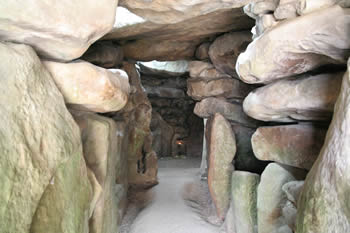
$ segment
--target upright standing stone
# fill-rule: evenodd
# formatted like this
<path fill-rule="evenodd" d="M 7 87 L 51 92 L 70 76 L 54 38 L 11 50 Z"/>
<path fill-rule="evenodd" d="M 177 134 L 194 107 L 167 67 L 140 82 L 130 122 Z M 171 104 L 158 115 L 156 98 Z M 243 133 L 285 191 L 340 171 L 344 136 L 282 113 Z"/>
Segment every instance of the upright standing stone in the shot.
<path fill-rule="evenodd" d="M 117 179 L 117 167 L 120 167 L 120 164 L 125 164 L 126 158 L 126 151 L 122 151 L 122 147 L 123 137 L 127 136 L 123 133 L 123 127 L 118 126 L 113 120 L 96 114 L 74 111 L 72 111 L 74 117 L 81 129 L 84 155 L 87 165 L 95 175 L 98 182 L 102 188 L 102 193 L 96 205 L 94 212 L 90 221 L 90 233 L 117 233 L 120 222 L 118 222 L 118 213 L 122 207 L 118 205 L 123 200 L 117 199 L 118 196 L 126 198 L 127 182 L 122 185 L 124 185 L 123 189 L 117 189 L 116 181 Z M 122 175 L 126 176 L 128 172 L 124 169 L 125 174 Z"/>
<path fill-rule="evenodd" d="M 230 195 L 230 187 L 231 175 L 233 170 L 232 161 L 235 155 L 236 151 L 236 145 L 235 136 L 232 131 L 231 126 L 227 120 L 220 114 L 216 113 L 208 122 L 208 149 L 209 161 L 208 178 L 208 182 L 210 193 L 215 205 L 217 213 L 220 219 L 224 219 L 227 211 L 229 207 Z"/>
<path fill-rule="evenodd" d="M 348 62 L 348 71 L 344 76 L 341 91 L 335 107 L 335 112 L 325 140 L 325 143 L 316 162 L 307 176 L 303 190 L 298 202 L 297 229 L 297 233 L 317 233 L 344 232 L 350 232 L 350 207 L 349 203 L 350 185 L 350 159 L 349 155 L 350 151 L 350 145 L 348 140 L 350 136 L 350 82 L 349 69 L 350 65 Z"/>
<path fill-rule="evenodd" d="M 32 48 L 25 45 L 6 43 L 0 43 L 0 77 L 1 81 L 0 90 L 0 148 L 1 152 L 0 167 L 0 231 L 5 233 L 55 233 L 59 232 L 76 233 L 87 233 L 91 194 L 91 187 L 88 179 L 86 166 L 82 154 L 81 140 L 79 130 L 73 119 L 67 110 L 62 96 L 55 85 L 49 73 L 42 64 Z"/>
<path fill-rule="evenodd" d="M 283 185 L 291 181 L 304 179 L 306 174 L 304 170 L 299 169 L 286 166 L 280 165 L 276 163 L 271 163 L 265 169 L 261 176 L 261 181 L 258 187 L 258 198 L 257 202 L 258 214 L 258 233 L 277 233 L 279 229 L 284 227 L 287 223 L 283 216 L 282 209 L 285 204 L 288 200 L 287 196 L 282 189 Z"/>
<path fill-rule="evenodd" d="M 202 154 L 202 158 L 200 168 L 201 179 L 207 179 L 208 173 L 208 154 L 207 147 L 206 132 L 207 119 L 203 119 L 204 130 L 203 145 Z"/>
<path fill-rule="evenodd" d="M 241 171 L 234 171 L 232 175 L 231 190 L 231 203 L 229 211 L 231 218 L 226 217 L 226 225 L 228 233 L 258 233 L 257 224 L 257 189 L 260 179 L 259 175 L 253 173 Z"/>

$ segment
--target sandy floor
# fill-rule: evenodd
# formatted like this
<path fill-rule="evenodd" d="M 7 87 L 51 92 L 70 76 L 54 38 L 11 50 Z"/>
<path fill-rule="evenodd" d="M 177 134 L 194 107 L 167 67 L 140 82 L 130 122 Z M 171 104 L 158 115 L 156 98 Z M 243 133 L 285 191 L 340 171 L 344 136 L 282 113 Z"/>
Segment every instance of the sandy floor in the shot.
<path fill-rule="evenodd" d="M 159 161 L 159 171 L 158 175 L 160 183 L 154 189 L 154 198 L 151 204 L 150 204 L 140 212 L 130 227 L 130 233 L 219 233 L 219 228 L 203 220 L 195 210 L 187 205 L 183 198 L 184 187 L 195 180 L 199 180 L 199 169 L 200 161 L 196 159 L 174 160 L 164 159 Z"/>

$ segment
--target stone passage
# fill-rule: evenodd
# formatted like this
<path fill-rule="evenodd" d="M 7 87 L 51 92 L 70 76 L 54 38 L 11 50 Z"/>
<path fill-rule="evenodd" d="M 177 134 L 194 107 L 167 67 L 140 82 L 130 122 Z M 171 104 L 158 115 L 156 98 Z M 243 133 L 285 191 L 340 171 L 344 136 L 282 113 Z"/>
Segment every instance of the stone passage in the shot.
<path fill-rule="evenodd" d="M 159 166 L 159 171 L 158 176 L 160 184 L 153 188 L 152 199 L 151 203 L 143 210 L 142 210 L 133 223 L 130 228 L 130 233 L 138 233 L 142 232 L 147 233 L 158 233 L 162 232 L 177 233 L 218 233 L 219 228 L 207 222 L 193 209 L 186 204 L 183 197 L 188 190 L 185 189 L 188 184 L 195 182 L 195 183 L 199 182 L 199 175 L 198 177 L 200 159 L 183 160 L 175 159 L 165 159 L 160 161 Z"/>

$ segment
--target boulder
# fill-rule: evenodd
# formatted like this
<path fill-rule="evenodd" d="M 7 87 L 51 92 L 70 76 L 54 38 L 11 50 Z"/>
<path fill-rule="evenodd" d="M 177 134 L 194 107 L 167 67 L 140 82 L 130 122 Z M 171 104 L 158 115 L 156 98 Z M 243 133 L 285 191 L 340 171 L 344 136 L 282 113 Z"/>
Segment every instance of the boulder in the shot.
<path fill-rule="evenodd" d="M 224 220 L 230 204 L 230 187 L 231 177 L 233 169 L 232 162 L 236 152 L 236 145 L 235 136 L 228 121 L 220 114 L 216 113 L 207 123 L 208 130 L 207 130 L 208 154 L 209 158 L 208 181 L 209 190 L 212 198 L 215 205 L 217 214 L 220 219 Z"/>
<path fill-rule="evenodd" d="M 205 42 L 201 44 L 197 47 L 195 54 L 195 57 L 200 60 L 205 60 L 209 59 L 209 50 L 210 44 L 209 42 Z"/>
<path fill-rule="evenodd" d="M 31 0 L 26 2 L 10 1 L 3 2 L 0 7 L 0 40 L 27 44 L 32 46 L 42 57 L 62 61 L 71 61 L 81 56 L 88 48 L 93 43 L 112 29 L 115 19 L 115 12 L 118 1 L 112 0 L 101 0 L 97 5 L 95 0 L 88 0 L 83 1 L 76 0 L 70 1 L 66 0 L 62 1 L 39 1 Z"/>
<path fill-rule="evenodd" d="M 286 166 L 280 165 L 276 163 L 270 163 L 263 172 L 261 176 L 261 181 L 258 187 L 258 196 L 257 200 L 258 216 L 258 232 L 263 233 L 280 232 L 279 229 L 284 227 L 287 223 L 287 222 L 283 215 L 282 209 L 288 200 L 286 195 L 282 189 L 283 185 L 291 181 L 299 180 L 303 180 L 305 178 L 306 172 L 303 170 Z"/>
<path fill-rule="evenodd" d="M 327 8 L 337 4 L 343 7 L 348 7 L 350 6 L 350 2 L 347 0 L 298 0 L 297 10 L 298 14 L 302 15 L 310 13 L 318 10 Z"/>
<path fill-rule="evenodd" d="M 112 43 L 113 42 L 111 42 L 100 41 L 95 43 L 91 46 L 89 48 L 84 54 L 81 58 L 81 59 L 89 62 L 95 65 L 105 68 L 116 68 L 120 66 L 122 64 L 123 60 L 123 52 L 121 47 Z"/>
<path fill-rule="evenodd" d="M 318 156 L 323 144 L 326 133 L 326 129 L 318 128 L 312 125 L 304 124 L 297 125 L 289 125 L 281 126 L 259 127 L 252 137 L 252 147 L 255 155 L 259 160 L 273 161 L 291 166 L 310 170 Z"/>
<path fill-rule="evenodd" d="M 334 74 L 324 74 L 313 76 L 293 79 L 281 80 L 255 90 L 247 96 L 243 103 L 243 107 L 246 114 L 253 118 L 263 121 L 294 122 L 298 120 L 311 120 L 326 121 L 330 120 L 333 112 L 334 104 L 339 93 L 343 73 L 336 73 Z"/>
<path fill-rule="evenodd" d="M 298 16 L 297 11 L 297 6 L 299 2 L 299 0 L 280 0 L 278 6 L 274 12 L 274 15 L 277 20 L 280 20 L 294 18 Z"/>
<path fill-rule="evenodd" d="M 233 77 L 237 77 L 235 66 L 239 54 L 243 52 L 251 41 L 251 35 L 250 31 L 243 31 L 239 32 L 233 32 L 225 34 L 216 38 L 214 42 L 210 45 L 209 53 L 210 59 L 214 65 L 216 69 L 223 73 L 227 74 Z"/>
<path fill-rule="evenodd" d="M 117 195 L 117 191 L 123 191 L 124 195 L 118 194 L 126 198 L 127 182 L 123 190 L 117 190 L 116 187 L 117 172 L 116 167 L 121 163 L 125 164 L 126 159 L 126 151 L 122 151 L 122 143 L 123 139 L 126 135 L 123 129 L 118 128 L 115 122 L 111 119 L 97 115 L 97 114 L 72 111 L 73 115 L 81 130 L 84 155 L 87 166 L 91 169 L 102 189 L 101 195 L 97 202 L 92 216 L 89 222 L 90 229 L 89 232 L 94 233 L 112 233 L 117 232 L 120 222 L 118 222 L 118 215 L 119 209 Z"/>
<path fill-rule="evenodd" d="M 224 99 L 220 98 L 211 97 L 203 99 L 199 102 L 197 102 L 194 109 L 194 113 L 198 116 L 202 118 L 208 118 L 216 113 L 220 113 L 222 115 L 228 120 L 238 124 L 244 125 L 250 127 L 256 127 L 259 123 L 255 120 L 249 117 L 244 113 L 242 105 L 238 103 L 232 103 L 228 102 Z"/>
<path fill-rule="evenodd" d="M 274 80 L 288 77 L 306 72 L 327 64 L 345 64 L 350 54 L 350 39 L 345 29 L 350 27 L 350 9 L 344 9 L 339 6 L 335 6 L 329 8 L 281 22 L 277 25 L 252 42 L 244 53 L 240 54 L 236 66 L 236 70 L 242 80 L 247 83 L 268 83 Z M 276 56 L 276 51 L 279 51 L 278 56 Z"/>
<path fill-rule="evenodd" d="M 244 99 L 253 88 L 253 87 L 246 84 L 236 79 L 230 78 L 224 78 L 212 80 L 207 81 L 202 79 L 193 79 L 191 78 L 187 80 L 187 94 L 195 100 L 201 100 L 208 97 L 220 97 L 240 99 Z"/>
<path fill-rule="evenodd" d="M 324 145 L 317 160 L 306 178 L 304 187 L 298 202 L 297 227 L 297 233 L 307 233 L 316 232 L 320 233 L 339 232 L 350 232 L 350 208 L 349 204 L 350 176 L 349 172 L 350 167 L 349 154 L 350 148 L 347 140 L 350 132 L 349 126 L 350 122 L 350 112 L 348 111 L 350 103 L 349 93 L 350 83 L 350 77 L 348 71 L 344 76 L 341 91 L 335 107 L 335 112 L 325 140 Z M 349 70 L 350 64 L 347 65 Z"/>
<path fill-rule="evenodd" d="M 198 61 L 192 61 L 189 63 L 189 67 L 190 77 L 191 77 L 195 79 L 205 80 L 208 81 L 223 78 L 231 78 L 230 76 L 219 71 L 214 67 L 214 65 L 208 62 Z"/>
<path fill-rule="evenodd" d="M 234 171 L 232 175 L 231 190 L 231 204 L 229 210 L 231 218 L 226 217 L 226 223 L 227 233 L 258 233 L 257 228 L 257 189 L 260 179 L 259 175 L 253 173 L 241 171 Z"/>
<path fill-rule="evenodd" d="M 253 33 L 253 39 L 254 39 L 263 34 L 266 30 L 271 28 L 277 25 L 278 22 L 273 14 L 265 14 L 263 15 L 259 15 L 256 20 L 255 33 Z"/>
<path fill-rule="evenodd" d="M 63 95 L 66 103 L 71 108 L 88 111 L 100 112 L 104 113 L 105 112 L 117 111 L 123 108 L 127 103 L 129 91 L 128 75 L 122 70 L 108 70 L 96 66 L 81 60 L 80 60 L 69 63 L 62 63 L 50 61 L 43 61 L 44 64 L 51 74 L 57 86 Z"/>
<path fill-rule="evenodd" d="M 0 75 L 2 83 L 0 87 L 1 118 L 0 131 L 0 149 L 2 153 L 0 163 L 0 184 L 2 188 L 0 195 L 0 228 L 2 232 L 21 233 L 37 233 L 78 232 L 87 233 L 90 204 L 92 193 L 83 156 L 79 129 L 72 117 L 66 109 L 63 98 L 52 79 L 49 73 L 42 64 L 32 48 L 25 45 L 6 43 L 0 43 Z"/>
<path fill-rule="evenodd" d="M 255 19 L 258 17 L 256 16 L 267 14 L 273 12 L 277 8 L 279 1 L 280 0 L 255 0 L 245 6 L 244 9 L 245 14 Z"/>

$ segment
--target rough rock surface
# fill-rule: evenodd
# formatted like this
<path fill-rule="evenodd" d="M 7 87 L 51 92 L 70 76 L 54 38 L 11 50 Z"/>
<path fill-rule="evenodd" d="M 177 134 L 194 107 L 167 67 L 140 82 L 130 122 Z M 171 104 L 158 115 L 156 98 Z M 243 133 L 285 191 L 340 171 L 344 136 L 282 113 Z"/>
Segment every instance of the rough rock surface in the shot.
<path fill-rule="evenodd" d="M 112 233 L 117 232 L 120 222 L 118 222 L 118 215 L 119 209 L 117 195 L 117 191 L 121 191 L 125 194 L 118 193 L 118 195 L 126 197 L 127 183 L 125 183 L 123 189 L 117 189 L 116 181 L 117 177 L 117 171 L 116 169 L 120 162 L 125 164 L 126 156 L 126 151 L 122 151 L 122 143 L 125 132 L 117 127 L 117 124 L 111 119 L 97 115 L 97 114 L 73 111 L 73 115 L 79 126 L 80 126 L 83 144 L 84 157 L 88 167 L 91 169 L 102 188 L 101 196 L 96 204 L 92 217 L 89 222 L 90 229 L 89 232 L 94 233 Z"/>
<path fill-rule="evenodd" d="M 298 14 L 302 15 L 306 14 L 322 9 L 327 8 L 336 4 L 337 4 L 343 7 L 348 7 L 350 6 L 350 2 L 347 0 L 298 0 L 297 9 Z"/>
<path fill-rule="evenodd" d="M 228 33 L 216 38 L 214 42 L 210 45 L 209 53 L 210 59 L 216 68 L 223 73 L 225 73 L 233 77 L 237 77 L 235 66 L 239 54 L 243 52 L 251 41 L 251 35 L 250 31 L 243 31 L 241 32 L 234 32 Z"/>
<path fill-rule="evenodd" d="M 128 149 L 127 147 L 128 155 L 128 181 L 131 186 L 135 188 L 144 188 L 156 185 L 158 183 L 157 178 L 157 157 L 152 148 L 152 136 L 150 128 L 152 112 L 152 107 L 141 83 L 140 76 L 134 64 L 124 62 L 123 67 L 129 76 L 130 86 L 132 87 L 133 91 L 126 106 L 120 113 L 122 117 L 128 124 Z"/>
<path fill-rule="evenodd" d="M 279 228 L 286 226 L 286 221 L 282 214 L 282 209 L 284 205 L 288 200 L 286 194 L 283 192 L 282 187 L 285 184 L 291 181 L 298 180 L 302 180 L 305 178 L 306 172 L 303 170 L 286 166 L 283 166 L 276 163 L 271 163 L 265 169 L 261 176 L 261 181 L 258 187 L 258 197 L 257 201 L 258 215 L 258 233 L 267 233 L 278 232 Z"/>
<path fill-rule="evenodd" d="M 244 101 L 243 106 L 245 112 L 251 117 L 259 120 L 266 121 L 293 122 L 300 120 L 330 120 L 333 112 L 334 105 L 339 93 L 343 73 L 337 73 L 333 74 L 324 74 L 313 76 L 293 79 L 281 80 L 255 90 L 248 95 Z"/>
<path fill-rule="evenodd" d="M 0 43 L 0 75 L 2 82 L 0 89 L 1 117 L 0 132 L 1 136 L 0 147 L 2 154 L 0 162 L 0 184 L 2 188 L 0 195 L 0 228 L 2 232 L 21 233 L 36 232 L 34 233 L 75 232 L 88 233 L 88 227 L 89 207 L 92 195 L 85 164 L 83 158 L 79 130 L 73 119 L 65 107 L 63 98 L 56 87 L 49 73 L 41 63 L 33 49 L 28 46 L 8 43 Z"/>
<path fill-rule="evenodd" d="M 123 51 L 121 47 L 112 43 L 113 42 L 106 42 L 100 41 L 95 43 L 91 46 L 89 48 L 84 54 L 81 58 L 81 59 L 89 62 L 95 65 L 105 68 L 115 68 L 119 67 L 122 63 L 123 59 Z"/>
<path fill-rule="evenodd" d="M 208 118 L 216 113 L 219 113 L 224 116 L 227 120 L 232 121 L 239 124 L 252 127 L 256 127 L 259 123 L 255 120 L 246 115 L 243 110 L 242 105 L 238 103 L 231 103 L 221 98 L 210 97 L 204 99 L 199 102 L 197 102 L 194 109 L 194 113 L 198 116 L 202 118 Z"/>
<path fill-rule="evenodd" d="M 260 179 L 259 175 L 253 173 L 241 171 L 234 171 L 232 175 L 231 190 L 231 203 L 230 207 L 229 212 L 226 219 L 226 223 L 227 233 L 257 233 L 257 189 Z"/>
<path fill-rule="evenodd" d="M 207 126 L 209 129 L 207 137 L 208 145 L 209 166 L 208 173 L 208 182 L 210 193 L 215 205 L 218 217 L 223 220 L 225 217 L 229 207 L 230 201 L 230 187 L 231 177 L 233 169 L 232 162 L 236 152 L 236 145 L 235 136 L 233 133 L 230 125 L 224 117 L 221 114 L 217 113 L 208 121 Z"/>
<path fill-rule="evenodd" d="M 299 0 L 280 0 L 278 6 L 274 12 L 274 15 L 277 20 L 281 20 L 285 19 L 294 18 L 298 16 L 297 11 L 297 5 L 299 4 Z"/>
<path fill-rule="evenodd" d="M 98 5 L 95 0 L 86 0 L 82 2 L 78 0 L 48 1 L 44 2 L 40 1 L 31 0 L 26 2 L 10 1 L 3 2 L 0 7 L 0 40 L 5 41 L 9 41 L 31 45 L 40 55 L 46 58 L 68 61 L 78 58 L 87 50 L 89 46 L 112 29 L 115 18 L 115 11 L 118 1 L 112 0 L 101 0 Z"/>
<path fill-rule="evenodd" d="M 187 80 L 187 94 L 196 100 L 200 100 L 209 97 L 222 97 L 229 98 L 244 99 L 253 88 L 242 82 L 236 79 L 230 78 L 224 78 L 212 80 L 207 81 L 207 80 L 191 78 Z"/>
<path fill-rule="evenodd" d="M 210 44 L 209 42 L 205 42 L 201 44 L 197 47 L 195 54 L 195 57 L 200 60 L 205 60 L 209 59 L 209 50 Z"/>
<path fill-rule="evenodd" d="M 244 8 L 244 12 L 249 16 L 255 19 L 260 15 L 267 14 L 274 11 L 277 7 L 279 2 L 279 0 L 257 0 L 247 4 Z"/>
<path fill-rule="evenodd" d="M 252 145 L 255 156 L 261 160 L 273 161 L 288 165 L 309 170 L 316 160 L 322 147 L 326 133 L 326 129 L 318 128 L 312 125 L 304 124 L 297 125 L 276 126 L 268 127 L 259 127 L 252 137 Z"/>
<path fill-rule="evenodd" d="M 174 129 L 165 121 L 163 119 L 160 114 L 154 111 L 152 111 L 152 116 L 151 127 L 153 138 L 153 144 L 152 146 L 157 155 L 161 157 L 169 156 L 171 155 L 172 145 L 172 141 L 174 134 Z"/>
<path fill-rule="evenodd" d="M 302 73 L 312 70 L 326 64 L 345 64 L 349 56 L 350 40 L 346 29 L 350 27 L 350 9 L 344 9 L 339 6 L 332 7 L 282 22 L 277 25 L 252 42 L 248 47 L 246 51 L 239 56 L 236 66 L 236 70 L 242 80 L 248 83 L 267 83 L 277 79 L 283 78 Z M 279 51 L 277 56 L 275 51 Z"/>
<path fill-rule="evenodd" d="M 265 168 L 268 162 L 259 160 L 255 157 L 252 148 L 251 139 L 256 129 L 254 128 L 247 127 L 237 124 L 231 124 L 232 129 L 235 135 L 237 151 L 234 160 L 234 165 L 237 170 L 247 171 L 261 174 Z"/>
<path fill-rule="evenodd" d="M 349 218 L 350 214 L 349 200 L 350 180 L 349 168 L 350 164 L 349 157 L 349 146 L 348 139 L 350 131 L 349 126 L 350 114 L 349 110 L 350 102 L 350 79 L 348 71 L 344 76 L 341 91 L 335 107 L 335 111 L 332 122 L 327 133 L 324 146 L 321 151 L 319 156 L 307 177 L 305 183 L 301 196 L 298 203 L 297 230 L 298 233 L 307 233 L 316 232 L 320 233 L 337 232 L 350 232 L 350 226 Z"/>
<path fill-rule="evenodd" d="M 115 69 L 109 70 L 104 69 L 81 60 L 80 60 L 69 63 L 63 63 L 48 61 L 44 61 L 44 64 L 51 74 L 57 86 L 63 95 L 67 104 L 72 108 L 80 110 L 84 110 L 98 112 L 106 112 L 117 111 L 123 108 L 127 103 L 129 92 L 129 83 L 127 74 L 122 70 Z"/>
<path fill-rule="evenodd" d="M 149 40 L 148 38 L 143 40 L 138 40 L 129 42 L 123 45 L 123 50 L 125 58 L 136 61 L 150 61 L 154 60 L 163 61 L 174 61 L 186 59 L 190 59 L 194 56 L 196 45 L 200 42 L 196 41 L 185 41 L 163 40 L 161 41 L 150 38 Z"/>
<path fill-rule="evenodd" d="M 256 25 L 252 30 L 253 35 L 253 39 L 254 39 L 263 34 L 266 30 L 275 26 L 278 22 L 274 16 L 273 14 L 266 14 L 262 15 L 259 15 L 256 20 Z"/>
<path fill-rule="evenodd" d="M 200 61 L 191 61 L 189 64 L 189 69 L 190 77 L 208 81 L 223 78 L 230 78 L 230 76 L 219 71 L 214 67 L 214 65 L 208 62 Z"/>
<path fill-rule="evenodd" d="M 134 1 L 121 1 L 117 10 L 116 27 L 103 39 L 112 40 L 117 40 L 125 42 L 124 48 L 125 56 L 138 60 L 178 60 L 188 58 L 189 53 L 193 58 L 196 49 L 205 39 L 216 34 L 234 30 L 247 30 L 253 26 L 253 21 L 248 18 L 243 12 L 241 8 L 246 4 L 250 2 L 250 0 L 239 1 L 235 0 L 216 0 L 212 1 L 204 0 L 189 2 L 184 0 L 178 1 L 156 1 L 148 2 L 138 0 Z M 120 7 L 125 7 L 123 10 L 124 14 L 118 14 Z M 131 53 L 130 50 L 142 52 L 137 55 L 137 52 Z M 177 58 L 173 57 L 168 57 L 173 54 L 177 54 Z M 165 49 L 168 51 L 164 53 L 160 52 Z M 179 53 L 179 49 L 182 49 L 183 54 Z M 122 23 L 124 20 L 129 22 Z M 148 50 L 148 47 L 153 48 Z M 129 11 L 125 10 L 126 7 Z"/>

